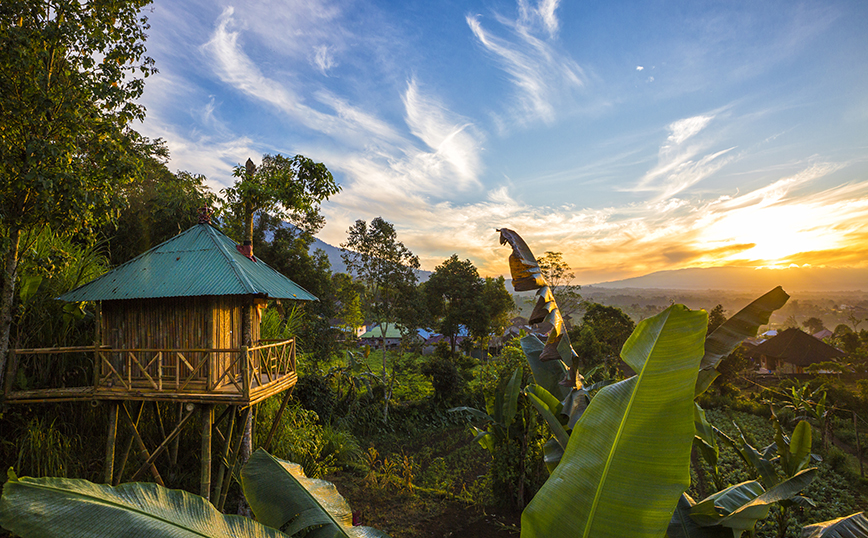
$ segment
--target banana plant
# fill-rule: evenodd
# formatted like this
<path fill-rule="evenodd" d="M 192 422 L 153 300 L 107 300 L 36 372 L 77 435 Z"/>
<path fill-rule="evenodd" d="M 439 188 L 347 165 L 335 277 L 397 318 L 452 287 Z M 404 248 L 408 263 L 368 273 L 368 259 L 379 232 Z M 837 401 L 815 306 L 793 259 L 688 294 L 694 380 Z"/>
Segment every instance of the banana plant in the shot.
<path fill-rule="evenodd" d="M 668 538 L 718 538 L 724 536 L 740 538 L 745 531 L 753 535 L 755 526 L 758 521 L 767 517 L 772 505 L 795 496 L 815 478 L 817 471 L 816 467 L 801 471 L 767 490 L 756 480 L 733 485 L 718 492 L 697 503 L 685 493 L 677 505 L 666 534 Z"/>
<path fill-rule="evenodd" d="M 521 391 L 522 374 L 521 367 L 515 369 L 511 377 L 505 384 L 503 378 L 499 383 L 492 401 L 487 402 L 486 412 L 471 407 L 463 406 L 449 409 L 448 412 L 467 412 L 474 418 L 482 421 L 481 428 L 471 423 L 471 427 L 475 434 L 474 440 L 478 442 L 484 448 L 493 454 L 501 444 L 506 442 L 509 437 L 509 428 L 513 422 L 517 413 L 519 395 Z"/>
<path fill-rule="evenodd" d="M 0 500 L 0 526 L 23 538 L 181 538 L 192 537 L 227 538 L 285 538 L 289 536 L 308 536 L 312 538 L 382 538 L 388 535 L 374 529 L 350 526 L 351 520 L 346 517 L 349 508 L 330 483 L 305 479 L 297 465 L 274 458 L 262 449 L 252 456 L 242 472 L 242 487 L 259 521 L 239 516 L 222 514 L 204 498 L 181 490 L 171 490 L 152 483 L 130 483 L 115 487 L 96 484 L 80 479 L 19 477 L 10 469 Z"/>
<path fill-rule="evenodd" d="M 692 403 L 699 363 L 702 357 L 707 315 L 704 311 L 691 311 L 681 305 L 673 305 L 662 313 L 641 322 L 623 347 L 622 357 L 638 375 L 600 389 L 576 422 L 560 463 L 522 514 L 522 536 L 526 538 L 543 537 L 638 537 L 659 538 L 666 530 L 673 508 L 689 482 L 689 454 L 694 433 Z"/>
<path fill-rule="evenodd" d="M 862 511 L 848 516 L 803 527 L 802 538 L 868 538 L 868 520 Z"/>

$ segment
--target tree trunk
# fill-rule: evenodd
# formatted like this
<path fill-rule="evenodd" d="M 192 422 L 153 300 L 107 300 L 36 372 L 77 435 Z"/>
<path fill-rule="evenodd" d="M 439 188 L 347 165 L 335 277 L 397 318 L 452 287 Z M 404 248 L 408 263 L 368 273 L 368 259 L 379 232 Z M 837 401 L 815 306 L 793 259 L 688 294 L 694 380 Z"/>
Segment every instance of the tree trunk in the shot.
<path fill-rule="evenodd" d="M 383 371 L 382 375 L 384 386 L 385 386 L 388 380 L 387 376 L 387 372 L 386 341 L 386 328 L 381 324 L 381 334 L 382 356 L 382 365 Z"/>
<path fill-rule="evenodd" d="M 9 236 L 9 245 L 4 257 L 4 268 L 0 285 L 0 388 L 4 387 L 4 377 L 6 372 L 8 353 L 10 346 L 10 335 L 14 297 L 14 288 L 17 276 L 17 271 L 20 237 L 20 229 L 12 229 Z"/>

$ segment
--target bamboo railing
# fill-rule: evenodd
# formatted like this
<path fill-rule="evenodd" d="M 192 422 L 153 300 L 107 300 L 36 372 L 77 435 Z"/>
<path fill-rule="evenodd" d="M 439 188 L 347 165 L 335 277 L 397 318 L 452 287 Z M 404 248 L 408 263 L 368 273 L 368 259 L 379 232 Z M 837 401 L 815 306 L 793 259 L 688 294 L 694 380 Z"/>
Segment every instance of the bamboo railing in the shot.
<path fill-rule="evenodd" d="M 74 394 L 95 398 L 108 395 L 122 397 L 127 394 L 132 397 L 157 394 L 174 395 L 176 400 L 190 394 L 231 396 L 236 395 L 247 401 L 269 387 L 277 385 L 289 375 L 296 377 L 295 340 L 266 341 L 252 347 L 203 349 L 117 349 L 104 346 L 28 349 L 13 349 L 10 358 L 10 371 L 3 391 L 8 402 L 25 399 L 29 401 L 48 400 L 55 398 L 75 399 Z M 55 375 L 39 374 L 46 382 L 16 386 L 17 371 L 21 365 L 28 371 L 35 369 L 45 373 L 55 370 Z M 74 386 L 67 386 L 66 376 L 56 374 L 56 367 L 75 363 L 78 372 Z M 86 386 L 82 379 L 93 380 Z M 84 369 L 90 370 L 90 374 L 83 373 Z"/>

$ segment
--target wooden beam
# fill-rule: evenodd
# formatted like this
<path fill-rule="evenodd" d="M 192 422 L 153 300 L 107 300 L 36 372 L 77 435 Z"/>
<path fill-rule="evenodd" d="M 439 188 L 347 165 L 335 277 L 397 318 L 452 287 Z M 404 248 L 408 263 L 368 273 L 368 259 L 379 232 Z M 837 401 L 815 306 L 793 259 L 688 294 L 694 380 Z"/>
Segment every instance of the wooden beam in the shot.
<path fill-rule="evenodd" d="M 200 466 L 201 470 L 200 483 L 200 496 L 204 497 L 206 500 L 210 500 L 211 475 L 211 442 L 212 428 L 214 416 L 214 406 L 210 404 L 204 404 L 201 408 L 201 453 Z"/>
<path fill-rule="evenodd" d="M 109 403 L 108 428 L 106 446 L 106 454 L 104 474 L 104 483 L 111 485 L 113 480 L 114 470 L 115 449 L 117 437 L 118 405 L 116 402 Z"/>
<path fill-rule="evenodd" d="M 286 392 L 279 409 L 273 421 L 272 425 L 265 442 L 261 447 L 268 452 L 272 440 L 277 428 L 278 428 L 281 418 L 291 396 L 293 387 L 290 387 Z"/>
<path fill-rule="evenodd" d="M 221 496 L 218 500 L 217 509 L 222 511 L 225 503 L 231 481 L 234 475 L 236 474 L 239 462 L 240 447 L 243 436 L 243 431 L 237 435 L 231 454 L 232 454 L 231 471 L 224 479 L 224 483 L 221 489 Z M 252 408 L 248 407 L 245 411 L 244 417 L 242 420 L 242 424 L 244 424 L 248 421 L 248 417 L 252 411 Z"/>
<path fill-rule="evenodd" d="M 235 421 L 238 411 L 238 406 L 231 406 L 227 406 L 227 411 L 231 407 L 231 413 L 228 427 L 220 460 L 220 464 L 217 475 L 214 497 L 218 502 L 221 497 L 222 488 L 226 469 L 229 468 L 228 458 L 234 429 Z"/>
<path fill-rule="evenodd" d="M 126 407 L 124 406 L 124 413 L 123 415 L 130 427 L 135 440 L 139 447 L 140 457 L 146 461 L 150 458 L 150 454 L 147 449 L 137 429 L 136 425 L 133 421 Z M 156 482 L 162 486 L 166 486 L 156 467 L 152 462 L 150 466 L 152 475 L 154 476 Z"/>
<path fill-rule="evenodd" d="M 192 404 L 188 404 L 188 414 L 179 422 L 175 428 L 154 451 L 141 467 L 133 474 L 130 480 L 134 481 L 137 476 L 148 467 L 155 462 L 157 457 L 168 447 L 169 443 L 179 435 L 183 427 L 189 420 L 192 416 L 195 410 L 194 406 Z"/>
<path fill-rule="evenodd" d="M 112 485 L 117 486 L 122 479 L 125 468 L 134 439 L 132 432 L 127 440 L 121 460 L 118 466 L 118 471 L 113 481 Z M 137 426 L 143 413 L 145 402 L 141 402 L 137 413 L 137 417 L 134 424 Z M 125 402 L 121 405 L 126 406 Z"/>

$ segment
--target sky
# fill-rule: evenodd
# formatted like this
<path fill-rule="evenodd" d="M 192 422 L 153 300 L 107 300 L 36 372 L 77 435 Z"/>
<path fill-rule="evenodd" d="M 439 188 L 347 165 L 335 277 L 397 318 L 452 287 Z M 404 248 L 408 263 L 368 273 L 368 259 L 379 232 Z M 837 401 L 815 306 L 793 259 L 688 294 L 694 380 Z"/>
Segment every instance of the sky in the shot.
<path fill-rule="evenodd" d="M 868 2 L 858 1 L 661 1 L 625 2 L 429 0 L 422 1 L 294 0 L 275 2 L 216 0 L 157 0 L 145 10 L 150 24 L 146 46 L 160 73 L 147 78 L 143 100 L 148 116 L 136 129 L 146 136 L 164 138 L 170 151 L 169 169 L 204 174 L 215 192 L 233 183 L 232 167 L 265 154 L 304 155 L 325 164 L 343 189 L 321 206 L 327 223 L 317 237 L 338 247 L 355 221 L 382 217 L 394 225 L 400 239 L 430 271 L 454 253 L 475 263 L 482 275 L 508 274 L 508 246 L 499 246 L 497 228 L 517 230 L 538 257 L 547 251 L 562 252 L 579 285 L 637 276 L 660 270 L 728 265 L 778 267 L 798 266 L 865 267 L 868 261 Z"/>

